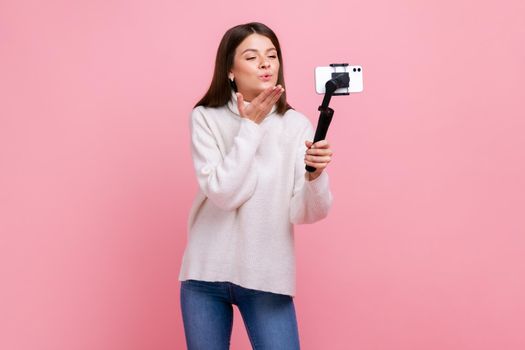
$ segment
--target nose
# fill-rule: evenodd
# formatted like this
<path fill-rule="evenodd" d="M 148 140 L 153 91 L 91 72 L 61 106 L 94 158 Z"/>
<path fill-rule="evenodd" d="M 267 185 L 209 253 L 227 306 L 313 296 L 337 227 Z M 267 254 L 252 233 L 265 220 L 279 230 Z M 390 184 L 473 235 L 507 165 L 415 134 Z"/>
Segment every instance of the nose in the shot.
<path fill-rule="evenodd" d="M 260 67 L 263 68 L 268 68 L 270 65 L 269 61 L 267 59 L 263 59 L 265 60 L 262 60 Z"/>

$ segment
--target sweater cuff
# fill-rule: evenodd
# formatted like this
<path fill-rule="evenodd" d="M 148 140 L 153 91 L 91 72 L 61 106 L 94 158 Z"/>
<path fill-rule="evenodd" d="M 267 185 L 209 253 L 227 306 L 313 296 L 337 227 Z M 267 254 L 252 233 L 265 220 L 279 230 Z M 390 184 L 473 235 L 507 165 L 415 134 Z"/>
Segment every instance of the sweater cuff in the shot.
<path fill-rule="evenodd" d="M 308 172 L 305 172 L 305 185 L 309 190 L 310 191 L 317 195 L 319 195 L 325 193 L 329 191 L 329 181 L 328 174 L 325 169 L 316 179 L 312 180 L 308 180 L 309 175 Z"/>

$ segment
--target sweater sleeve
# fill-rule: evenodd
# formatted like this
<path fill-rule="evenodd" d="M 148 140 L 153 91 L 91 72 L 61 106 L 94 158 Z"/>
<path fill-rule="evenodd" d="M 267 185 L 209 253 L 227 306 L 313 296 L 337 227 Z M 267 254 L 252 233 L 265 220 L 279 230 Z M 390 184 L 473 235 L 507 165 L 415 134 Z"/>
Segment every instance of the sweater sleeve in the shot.
<path fill-rule="evenodd" d="M 192 158 L 199 186 L 203 193 L 217 206 L 225 210 L 234 210 L 239 207 L 253 195 L 257 182 L 257 165 L 254 161 L 254 157 L 263 135 L 263 130 L 259 125 L 248 119 L 243 118 L 238 133 L 235 137 L 232 147 L 227 155 L 221 154 L 216 140 L 204 115 L 197 108 L 192 111 L 190 124 L 191 134 Z"/>
<path fill-rule="evenodd" d="M 329 178 L 326 169 L 315 179 L 311 181 L 308 180 L 308 173 L 305 168 L 306 165 L 304 159 L 307 148 L 303 141 L 309 140 L 313 142 L 313 127 L 308 120 L 308 124 L 303 134 L 301 140 L 301 145 L 297 151 L 295 169 L 293 194 L 291 199 L 290 208 L 290 222 L 293 224 L 308 224 L 316 222 L 326 217 L 332 205 L 333 199 L 329 184 Z"/>

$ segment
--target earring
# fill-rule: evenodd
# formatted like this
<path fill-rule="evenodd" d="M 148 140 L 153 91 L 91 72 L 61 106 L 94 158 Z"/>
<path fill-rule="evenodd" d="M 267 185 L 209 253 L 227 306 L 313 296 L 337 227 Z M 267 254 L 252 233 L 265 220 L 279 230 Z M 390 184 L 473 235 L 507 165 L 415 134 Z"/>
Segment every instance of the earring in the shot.
<path fill-rule="evenodd" d="M 236 84 L 234 80 L 234 78 L 231 74 L 229 78 L 230 82 L 230 85 L 232 89 L 236 92 L 237 92 L 237 88 Z"/>

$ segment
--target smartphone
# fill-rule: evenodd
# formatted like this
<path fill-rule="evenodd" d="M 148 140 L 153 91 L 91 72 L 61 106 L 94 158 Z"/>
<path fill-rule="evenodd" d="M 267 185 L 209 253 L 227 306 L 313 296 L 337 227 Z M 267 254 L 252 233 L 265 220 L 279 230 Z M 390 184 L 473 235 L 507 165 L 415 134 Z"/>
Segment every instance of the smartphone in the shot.
<path fill-rule="evenodd" d="M 347 95 L 350 93 L 363 92 L 363 71 L 361 66 L 358 65 L 336 64 L 328 66 L 315 67 L 315 86 L 317 94 L 325 94 L 325 86 L 326 82 L 334 78 L 339 73 L 348 73 L 349 77 L 349 87 L 340 88 L 334 91 L 334 95 Z"/>

